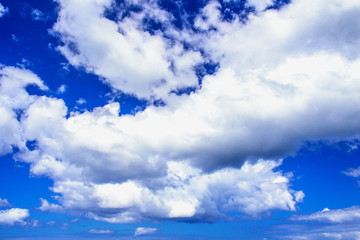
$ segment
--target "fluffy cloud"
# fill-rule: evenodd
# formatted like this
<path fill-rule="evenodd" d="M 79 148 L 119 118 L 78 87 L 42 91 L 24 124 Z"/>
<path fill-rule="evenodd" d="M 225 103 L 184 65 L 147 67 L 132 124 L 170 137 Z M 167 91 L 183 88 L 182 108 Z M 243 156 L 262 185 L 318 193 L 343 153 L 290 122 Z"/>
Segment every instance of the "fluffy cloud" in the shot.
<path fill-rule="evenodd" d="M 297 1 L 280 11 L 267 11 L 251 18 L 245 25 L 238 21 L 224 22 L 217 15 L 221 14 L 216 2 L 212 2 L 202 10 L 203 18 L 199 17 L 194 26 L 205 30 L 210 25 L 217 30 L 202 35 L 205 50 L 212 59 L 220 62 L 220 67 L 215 75 L 205 77 L 199 90 L 189 96 L 179 97 L 174 94 L 167 95 L 167 106 L 163 108 L 150 107 L 135 116 L 118 118 L 117 105 L 113 104 L 92 112 L 73 116 L 64 126 L 68 129 L 82 129 L 83 135 L 78 130 L 71 133 L 84 150 L 91 145 L 91 158 L 99 153 L 101 149 L 107 149 L 108 159 L 115 154 L 127 164 L 131 162 L 131 167 L 136 168 L 145 175 L 151 175 L 155 171 L 150 160 L 156 159 L 157 164 L 161 164 L 164 159 L 190 159 L 196 166 L 207 170 L 227 166 L 238 166 L 247 159 L 282 157 L 296 149 L 303 141 L 329 138 L 352 137 L 359 133 L 360 125 L 355 121 L 360 115 L 360 111 L 355 106 L 359 104 L 358 90 L 359 66 L 360 62 L 357 58 L 358 32 L 356 26 L 360 23 L 351 17 L 360 9 L 354 1 L 320 1 L 315 4 L 303 0 Z M 55 30 L 62 32 L 61 27 L 77 26 L 77 18 L 98 17 L 111 5 L 111 1 L 100 1 L 85 5 L 93 14 L 75 14 L 77 1 L 70 3 L 61 0 L 62 10 Z M 135 14 L 129 19 L 115 22 L 103 17 L 93 23 L 100 24 L 103 20 L 107 23 L 132 26 L 131 20 L 136 20 Z M 117 42 L 116 45 L 103 43 L 103 47 L 111 46 L 112 52 L 116 49 L 133 49 Z M 110 141 L 99 143 L 92 140 L 99 132 Z M 77 44 L 89 44 L 89 48 L 95 48 L 91 40 L 79 41 L 74 38 Z M 311 6 L 305 20 L 302 12 L 303 6 Z M 74 29 L 66 29 L 70 36 L 75 34 L 84 35 Z M 90 19 L 81 31 L 88 31 L 92 25 Z M 116 62 L 102 61 L 107 67 L 114 67 Z M 120 175 L 126 178 L 132 171 L 124 171 Z M 82 57 L 86 55 L 81 49 L 76 57 Z M 131 83 L 138 84 L 138 77 L 133 77 Z M 117 67 L 116 73 L 126 73 Z M 119 32 L 115 34 L 124 37 L 128 36 Z M 166 48 L 158 53 L 172 51 Z M 140 36 L 138 41 L 147 43 Z M 327 19 L 326 24 L 323 28 L 323 19 Z M 112 124 L 109 131 L 107 120 Z M 199 18 L 203 20 L 205 25 L 201 25 Z M 95 54 L 97 59 L 103 54 Z M 151 38 L 160 36 L 151 34 Z M 119 147 L 110 149 L 110 145 Z M 162 14 L 165 19 L 170 16 Z M 148 164 L 142 165 L 145 160 Z"/>
<path fill-rule="evenodd" d="M 11 152 L 13 144 L 14 145 L 24 149 L 24 141 L 21 135 L 21 127 L 18 118 L 22 111 L 34 102 L 37 97 L 28 94 L 24 87 L 31 85 L 35 85 L 44 90 L 48 89 L 41 80 L 33 73 L 27 70 L 13 67 L 2 67 L 0 70 L 0 155 L 2 155 Z"/>
<path fill-rule="evenodd" d="M 38 209 L 42 211 L 57 212 L 62 212 L 63 210 L 64 209 L 60 206 L 56 204 L 50 203 L 45 199 L 42 199 L 41 197 L 40 202 L 41 200 L 41 205 Z"/>
<path fill-rule="evenodd" d="M 156 228 L 148 228 L 140 227 L 136 229 L 134 235 L 135 236 L 145 235 L 148 234 L 152 234 L 158 231 L 158 229 Z"/>
<path fill-rule="evenodd" d="M 116 1 L 106 0 L 98 1 L 94 0 L 85 2 L 76 0 L 59 0 L 60 7 L 59 18 L 53 30 L 60 35 L 64 45 L 58 48 L 73 66 L 83 66 L 89 71 L 103 77 L 114 88 L 141 98 L 165 98 L 169 92 L 186 87 L 198 87 L 198 80 L 192 68 L 202 60 L 199 52 L 186 50 L 181 44 L 174 44 L 164 36 L 160 31 L 155 34 L 151 34 L 147 31 L 143 31 L 141 24 L 149 17 L 154 17 L 156 21 L 167 22 L 172 18 L 168 12 L 160 10 L 152 1 L 124 1 L 125 6 L 118 8 L 114 7 Z M 130 12 L 130 16 L 117 21 L 113 21 L 105 17 L 104 12 L 113 8 L 119 10 L 117 14 L 118 18 L 123 14 L 122 9 L 126 9 L 131 4 L 139 5 L 142 13 Z M 83 9 L 80 15 L 77 9 Z"/>
<path fill-rule="evenodd" d="M 8 83 L 7 79 L 18 79 L 20 74 L 24 79 L 1 85 L 1 102 L 4 109 L 2 128 L 10 132 L 0 136 L 8 136 L 3 140 L 4 149 L 16 144 L 22 147 L 17 159 L 31 164 L 31 174 L 45 175 L 54 180 L 53 192 L 60 194 L 59 203 L 65 210 L 78 211 L 93 219 L 116 223 L 137 221 L 144 219 L 168 219 L 188 221 L 216 221 L 230 211 L 237 211 L 254 216 L 273 209 L 294 210 L 296 202 L 302 201 L 305 193 L 289 188 L 290 175 L 275 170 L 282 162 L 275 160 L 294 152 L 305 141 L 328 139 L 338 140 L 356 136 L 360 133 L 360 108 L 360 95 L 359 24 L 360 2 L 347 0 L 318 1 L 298 0 L 279 11 L 270 10 L 251 15 L 246 23 L 236 19 L 232 21 L 222 21 L 218 2 L 211 2 L 201 10 L 192 27 L 196 29 L 191 49 L 198 49 L 197 44 L 202 43 L 204 56 L 219 64 L 216 74 L 204 76 L 200 88 L 190 94 L 179 95 L 170 92 L 181 87 L 198 86 L 193 68 L 202 60 L 198 50 L 187 50 L 176 42 L 169 44 L 161 31 L 151 34 L 136 24 L 145 17 L 141 14 L 152 14 L 147 9 L 150 3 L 143 6 L 145 10 L 112 20 L 103 15 L 114 3 L 109 0 L 85 1 L 59 0 L 59 17 L 54 29 L 65 43 L 59 49 L 73 65 L 80 66 L 105 78 L 113 88 L 145 98 L 166 98 L 166 106 L 157 107 L 152 105 L 134 115 L 120 115 L 120 104 L 112 103 L 82 113 L 76 112 L 69 113 L 63 99 L 29 96 L 24 89 L 27 83 L 35 83 L 43 89 L 47 89 L 38 78 L 27 71 L 13 68 L 3 68 L 1 82 Z M 154 12 L 159 21 L 170 25 L 171 14 L 165 12 L 154 5 Z M 178 31 L 178 39 L 187 39 L 190 29 Z M 35 141 L 35 149 L 25 149 L 24 140 Z M 18 121 L 14 110 L 19 106 L 24 112 Z M 41 207 L 49 210 L 54 208 L 44 199 Z M 175 31 L 174 26 L 169 25 L 166 31 Z M 308 15 L 303 15 L 303 8 L 308 9 Z"/>
<path fill-rule="evenodd" d="M 306 221 L 310 221 L 331 222 L 335 223 L 352 222 L 356 222 L 360 221 L 360 207 L 358 206 L 348 207 L 350 208 L 331 210 L 327 209 L 327 208 L 322 211 L 314 213 L 310 215 L 298 216 L 293 217 L 293 220 Z"/>
<path fill-rule="evenodd" d="M 185 221 L 192 219 L 199 221 L 215 221 L 228 211 L 240 211 L 253 216 L 272 209 L 295 210 L 295 198 L 296 192 L 288 189 L 289 179 L 278 172 L 272 171 L 279 164 L 269 161 L 261 161 L 254 165 L 246 163 L 241 169 L 225 169 L 209 174 L 204 174 L 198 169 L 192 167 L 185 163 L 173 162 L 168 162 L 168 171 L 165 176 L 152 179 L 143 179 L 131 180 L 121 183 L 107 183 L 99 184 L 76 181 L 56 181 L 53 191 L 62 195 L 60 202 L 66 209 L 81 211 L 85 210 L 89 212 L 88 217 L 99 220 L 115 223 L 131 222 L 143 219 L 181 219 Z"/>
<path fill-rule="evenodd" d="M 11 208 L 13 209 L 1 210 L 0 211 L 0 225 L 13 225 L 18 223 L 19 224 L 25 224 L 25 220 L 29 217 L 29 212 L 27 209 Z"/>

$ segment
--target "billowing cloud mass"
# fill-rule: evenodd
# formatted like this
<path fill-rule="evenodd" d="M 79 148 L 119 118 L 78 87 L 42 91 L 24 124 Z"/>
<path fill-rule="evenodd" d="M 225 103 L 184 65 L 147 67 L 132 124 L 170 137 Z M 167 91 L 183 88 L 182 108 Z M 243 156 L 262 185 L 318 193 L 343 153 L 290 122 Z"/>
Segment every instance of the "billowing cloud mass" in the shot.
<path fill-rule="evenodd" d="M 98 75 L 115 90 L 149 100 L 149 107 L 132 115 L 121 115 L 121 105 L 115 101 L 85 112 L 69 112 L 64 100 L 45 96 L 29 95 L 24 88 L 29 84 L 34 84 L 44 91 L 46 87 L 36 75 L 24 69 L 5 67 L 1 69 L 0 104 L 0 136 L 0 154 L 9 153 L 15 145 L 20 149 L 15 158 L 30 164 L 33 175 L 50 177 L 54 182 L 52 191 L 59 195 L 57 206 L 42 198 L 40 209 L 46 211 L 68 210 L 81 213 L 93 219 L 116 223 L 153 219 L 164 219 L 211 222 L 226 217 L 226 212 L 237 211 L 254 217 L 272 209 L 293 210 L 306 194 L 290 188 L 291 175 L 277 170 L 282 158 L 296 151 L 304 141 L 314 141 L 328 139 L 339 140 L 357 137 L 360 132 L 360 61 L 359 56 L 360 30 L 360 2 L 349 0 L 297 0 L 279 10 L 265 10 L 273 1 L 249 1 L 248 5 L 254 6 L 256 10 L 246 20 L 235 17 L 231 20 L 225 20 L 219 2 L 211 1 L 182 27 L 176 26 L 173 15 L 160 7 L 155 1 L 125 1 L 123 7 L 110 0 L 59 0 L 59 16 L 52 33 L 64 43 L 57 48 L 71 64 Z M 198 67 L 210 62 L 216 65 L 215 73 L 206 75 L 198 81 Z M 149 32 L 142 23 L 150 18 L 162 25 L 162 31 Z M 129 5 L 141 6 L 138 11 L 124 13 L 122 9 Z M 191 87 L 193 92 L 180 95 L 178 90 Z M 162 99 L 163 106 L 151 105 L 153 99 Z M 308 9 L 305 16 L 302 9 Z M 33 147 L 26 147 L 30 141 Z"/>
<path fill-rule="evenodd" d="M 198 80 L 192 68 L 201 61 L 201 54 L 197 51 L 185 50 L 183 45 L 175 43 L 165 37 L 160 31 L 152 35 L 142 28 L 142 23 L 146 18 L 167 25 L 173 17 L 169 13 L 158 8 L 154 1 L 125 1 L 126 7 L 115 7 L 115 1 L 107 0 L 96 1 L 58 0 L 61 7 L 58 20 L 53 29 L 60 34 L 64 45 L 58 48 L 73 66 L 82 66 L 107 80 L 114 88 L 137 96 L 141 98 L 165 98 L 169 92 L 188 87 L 198 87 Z M 115 18 L 122 18 L 121 21 L 112 21 L 104 15 L 105 11 L 109 11 L 113 8 L 117 10 Z M 143 10 L 139 13 L 133 12 L 127 17 L 121 17 L 126 14 L 127 8 L 133 4 Z M 83 9 L 80 15 L 77 9 Z"/>
<path fill-rule="evenodd" d="M 311 221 L 330 222 L 337 223 L 350 222 L 354 223 L 355 222 L 359 222 L 360 220 L 360 207 L 358 206 L 355 206 L 347 208 L 331 210 L 326 208 L 322 211 L 314 213 L 309 215 L 300 216 L 296 216 L 292 219 L 294 220 L 305 221 Z"/>
<path fill-rule="evenodd" d="M 25 224 L 25 220 L 29 217 L 29 210 L 25 209 L 13 208 L 5 210 L 0 210 L 0 225 L 4 225 Z"/>

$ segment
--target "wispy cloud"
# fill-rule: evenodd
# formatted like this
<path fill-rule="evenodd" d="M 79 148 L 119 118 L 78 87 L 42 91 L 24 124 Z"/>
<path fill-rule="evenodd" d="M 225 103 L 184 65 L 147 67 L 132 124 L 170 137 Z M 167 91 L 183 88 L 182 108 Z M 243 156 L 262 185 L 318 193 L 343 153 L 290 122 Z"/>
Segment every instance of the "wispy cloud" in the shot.
<path fill-rule="evenodd" d="M 115 232 L 113 230 L 103 229 L 91 229 L 87 232 L 95 234 L 110 234 Z"/>
<path fill-rule="evenodd" d="M 360 167 L 356 168 L 352 168 L 348 169 L 347 170 L 342 172 L 344 174 L 348 176 L 357 178 L 360 177 Z"/>
<path fill-rule="evenodd" d="M 62 94 L 66 92 L 67 88 L 68 87 L 64 84 L 63 84 L 58 88 L 57 92 L 58 94 Z"/>
<path fill-rule="evenodd" d="M 8 8 L 4 6 L 0 3 L 0 18 L 1 18 L 10 11 L 9 10 Z"/>
<path fill-rule="evenodd" d="M 360 220 L 360 207 L 358 206 L 354 206 L 348 208 L 331 210 L 327 208 L 319 212 L 316 212 L 312 214 L 308 215 L 296 216 L 292 217 L 292 220 L 301 221 L 309 221 L 330 222 L 336 223 L 353 222 L 359 222 Z"/>
<path fill-rule="evenodd" d="M 86 103 L 86 100 L 84 98 L 80 98 L 75 102 L 79 105 L 82 105 Z"/>
<path fill-rule="evenodd" d="M 152 228 L 140 227 L 136 229 L 134 235 L 135 236 L 145 235 L 152 234 L 156 233 L 158 230 L 157 228 Z"/>

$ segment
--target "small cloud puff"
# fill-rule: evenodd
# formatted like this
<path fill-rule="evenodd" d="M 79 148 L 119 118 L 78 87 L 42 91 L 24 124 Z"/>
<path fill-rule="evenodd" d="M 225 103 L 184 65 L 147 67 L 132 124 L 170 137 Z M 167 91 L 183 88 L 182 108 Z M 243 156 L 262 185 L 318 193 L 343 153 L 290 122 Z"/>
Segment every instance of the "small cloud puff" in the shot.
<path fill-rule="evenodd" d="M 1 199 L 0 197 L 0 207 L 5 207 L 10 205 L 10 204 L 7 199 Z"/>
<path fill-rule="evenodd" d="M 58 94 L 62 94 L 66 92 L 67 88 L 68 87 L 64 84 L 60 86 L 57 91 Z"/>
<path fill-rule="evenodd" d="M 60 212 L 63 211 L 63 208 L 60 206 L 56 204 L 50 203 L 45 199 L 40 198 L 41 204 L 41 205 L 38 209 L 42 211 L 56 212 Z"/>
<path fill-rule="evenodd" d="M 153 234 L 157 232 L 159 230 L 156 228 L 148 228 L 140 227 L 136 229 L 134 235 L 135 236 L 145 235 L 149 234 Z"/>
<path fill-rule="evenodd" d="M 76 101 L 77 105 L 82 105 L 86 103 L 86 100 L 83 98 L 81 98 Z"/>
<path fill-rule="evenodd" d="M 13 209 L 1 210 L 0 213 L 0 225 L 8 225 L 12 226 L 16 224 L 26 225 L 25 219 L 29 217 L 29 210 L 25 209 L 15 208 L 11 208 Z"/>

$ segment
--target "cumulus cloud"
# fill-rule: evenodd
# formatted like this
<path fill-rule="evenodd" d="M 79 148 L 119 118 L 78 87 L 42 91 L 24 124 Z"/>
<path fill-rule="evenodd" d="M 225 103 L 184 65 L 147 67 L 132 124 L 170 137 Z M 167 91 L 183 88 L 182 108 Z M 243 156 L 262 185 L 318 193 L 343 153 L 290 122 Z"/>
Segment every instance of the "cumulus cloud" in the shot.
<path fill-rule="evenodd" d="M 0 207 L 5 207 L 10 205 L 10 204 L 7 199 L 1 199 L 0 197 Z"/>
<path fill-rule="evenodd" d="M 297 225 L 299 224 L 291 225 L 284 225 L 277 229 L 278 235 L 275 235 L 277 239 L 280 234 L 282 239 L 288 239 L 295 240 L 293 239 L 313 240 L 336 240 L 340 239 L 345 240 L 349 240 L 358 239 L 360 236 L 360 230 L 359 225 L 355 222 L 353 223 L 350 222 L 346 223 L 329 223 L 315 224 L 311 224 L 303 225 L 305 224 Z"/>
<path fill-rule="evenodd" d="M 62 212 L 63 210 L 63 208 L 62 207 L 58 205 L 53 203 L 49 203 L 46 199 L 42 199 L 41 197 L 40 202 L 41 200 L 41 205 L 38 209 L 42 211 L 57 212 Z"/>
<path fill-rule="evenodd" d="M 26 86 L 31 85 L 35 85 L 44 90 L 48 89 L 41 80 L 33 73 L 27 70 L 13 67 L 2 67 L 0 70 L 0 155 L 8 153 L 12 151 L 12 145 L 24 148 L 24 141 L 21 135 L 21 127 L 18 119 L 18 115 L 32 103 L 36 100 L 36 96 L 29 95 L 25 89 Z"/>
<path fill-rule="evenodd" d="M 118 118 L 118 107 L 115 103 L 84 114 L 78 114 L 67 121 L 65 128 L 74 128 L 88 129 L 86 139 L 77 132 L 73 132 L 74 138 L 93 146 L 91 157 L 99 153 L 99 149 L 109 149 L 109 158 L 116 152 L 126 163 L 130 162 L 146 175 L 151 175 L 155 172 L 149 159 L 154 159 L 161 164 L 164 159 L 190 159 L 198 167 L 209 170 L 225 166 L 238 166 L 247 159 L 283 157 L 297 149 L 303 141 L 356 136 L 360 129 L 359 124 L 354 120 L 360 115 L 360 111 L 355 107 L 359 102 L 358 91 L 359 61 L 357 57 L 358 31 L 350 13 L 359 11 L 358 5 L 350 1 L 333 1 L 336 10 L 328 5 L 328 1 L 320 1 L 315 4 L 304 0 L 297 1 L 280 11 L 266 11 L 258 16 L 252 16 L 245 25 L 238 21 L 228 22 L 221 21 L 216 15 L 222 14 L 213 1 L 201 13 L 210 12 L 207 24 L 218 29 L 202 36 L 206 40 L 204 48 L 214 60 L 219 61 L 221 66 L 215 75 L 205 77 L 199 90 L 189 96 L 179 97 L 174 94 L 167 95 L 167 106 L 163 108 L 150 107 L 135 116 Z M 94 14 L 74 15 L 78 5 L 77 1 L 60 1 L 61 10 L 56 29 L 60 34 L 67 26 L 77 26 L 79 20 L 82 24 L 90 15 L 98 20 L 86 20 L 88 28 L 81 29 L 87 34 L 104 20 L 106 24 L 132 27 L 132 19 L 136 19 L 135 14 L 127 21 L 115 22 L 103 17 L 102 12 L 111 5 L 111 1 L 98 1 L 82 7 Z M 112 141 L 97 143 L 90 141 L 98 131 Z M 91 40 L 81 41 L 74 36 L 77 45 L 86 43 L 93 49 L 98 49 Z M 102 44 L 103 48 L 109 46 L 113 49 L 133 49 L 117 44 Z M 83 58 L 87 52 L 78 46 L 76 58 Z M 80 34 L 78 30 L 66 28 L 67 36 Z M 108 132 L 107 123 L 101 124 L 101 119 L 112 122 L 112 130 Z M 304 20 L 302 9 L 311 5 L 309 13 Z M 114 62 L 100 61 L 109 68 L 115 66 Z M 120 30 L 113 34 L 125 39 Z M 139 83 L 136 76 L 129 84 Z M 334 28 L 329 25 L 337 27 L 339 31 L 327 32 Z M 121 175 L 127 177 L 130 173 L 124 170 Z M 323 18 L 329 19 L 325 23 L 328 27 L 323 27 Z M 97 122 L 96 126 L 90 126 L 87 122 Z M 92 137 L 90 129 L 97 129 Z M 138 164 L 143 160 L 151 164 Z M 146 42 L 143 38 L 139 37 L 137 41 Z M 109 145 L 122 147 L 110 149 Z M 129 72 L 116 69 L 117 73 Z M 151 34 L 150 39 L 160 36 Z M 170 51 L 166 48 L 158 53 Z M 109 109 L 112 114 L 104 114 Z M 96 33 L 96 37 L 104 35 Z M 135 28 L 138 33 L 143 31 Z M 320 26 L 323 32 L 319 34 Z M 347 25 L 344 21 L 352 22 Z M 137 69 L 134 74 L 141 72 Z"/>
<path fill-rule="evenodd" d="M 30 215 L 28 210 L 27 209 L 11 208 L 13 209 L 1 210 L 0 211 L 0 225 L 10 225 L 21 224 L 21 225 L 25 224 L 25 221 L 29 216 Z"/>
<path fill-rule="evenodd" d="M 272 171 L 279 164 L 269 161 L 261 161 L 254 165 L 246 164 L 240 169 L 226 169 L 209 174 L 204 174 L 198 169 L 192 167 L 185 163 L 173 162 L 168 162 L 168 171 L 165 176 L 153 179 L 144 179 L 130 180 L 123 183 L 107 183 L 99 184 L 68 180 L 56 181 L 52 191 L 62 195 L 60 202 L 66 209 L 79 210 L 85 210 L 89 212 L 88 217 L 99 220 L 115 223 L 132 222 L 147 219 L 181 219 L 185 221 L 192 219 L 199 221 L 215 221 L 223 216 L 228 211 L 240 211 L 253 216 L 272 209 L 295 210 L 296 201 L 294 196 L 295 192 L 287 188 L 289 180 L 279 172 Z"/>
<path fill-rule="evenodd" d="M 348 176 L 357 178 L 360 177 L 360 167 L 358 168 L 351 168 L 347 170 L 342 172 L 344 174 Z"/>
<path fill-rule="evenodd" d="M 171 25 L 171 14 L 154 6 L 155 15 L 148 15 L 168 25 L 166 32 L 179 31 L 176 39 L 170 44 L 162 32 L 151 33 L 136 24 L 145 18 L 142 14 L 151 14 L 149 2 L 144 4 L 144 10 L 111 20 L 105 14 L 115 3 L 109 0 L 85 1 L 59 0 L 59 18 L 54 27 L 64 44 L 58 48 L 70 62 L 102 77 L 114 88 L 144 98 L 166 98 L 165 106 L 148 106 L 145 110 L 132 115 L 120 115 L 120 103 L 112 103 L 81 113 L 69 112 L 63 100 L 44 96 L 31 96 L 23 89 L 28 83 L 35 83 L 43 90 L 47 89 L 38 78 L 27 71 L 13 68 L 3 68 L 0 99 L 5 113 L 0 116 L 7 116 L 0 126 L 11 133 L 3 134 L 4 149 L 14 144 L 24 146 L 24 141 L 36 141 L 35 149 L 22 148 L 15 158 L 29 163 L 31 174 L 48 176 L 54 181 L 53 192 L 60 194 L 59 205 L 66 210 L 78 211 L 91 218 L 114 223 L 131 222 L 146 219 L 167 219 L 187 221 L 216 221 L 230 211 L 238 211 L 254 217 L 272 209 L 295 210 L 296 203 L 303 200 L 305 193 L 289 188 L 290 176 L 275 169 L 282 163 L 278 159 L 294 152 L 303 142 L 330 139 L 340 140 L 360 134 L 360 108 L 360 94 L 359 23 L 360 2 L 347 0 L 318 1 L 298 0 L 280 11 L 270 10 L 250 16 L 246 23 L 238 19 L 223 22 L 218 2 L 213 1 L 203 8 L 194 21 L 194 40 L 187 49 L 176 40 L 189 38 L 189 29 L 180 30 Z M 206 57 L 220 64 L 216 72 L 203 78 L 200 88 L 193 68 Z M 197 87 L 192 93 L 179 96 L 171 91 L 188 86 Z M 24 110 L 19 121 L 16 117 L 15 108 Z M 43 199 L 42 207 L 52 209 L 51 204 Z M 203 49 L 201 55 L 198 46 L 200 41 Z M 304 16 L 303 8 L 309 13 Z M 18 74 L 26 80 L 19 80 Z"/>
<path fill-rule="evenodd" d="M 85 67 L 87 71 L 92 72 L 104 78 L 114 88 L 141 98 L 165 98 L 169 92 L 182 88 L 198 86 L 198 80 L 192 68 L 201 61 L 200 52 L 187 50 L 180 44 L 174 44 L 159 31 L 155 35 L 141 29 L 141 24 L 149 14 L 162 23 L 172 17 L 165 11 L 160 10 L 152 1 L 124 1 L 125 7 L 114 8 L 115 1 L 107 0 L 98 1 L 94 0 L 85 2 L 76 0 L 59 0 L 60 10 L 58 20 L 54 27 L 54 31 L 59 34 L 63 43 L 58 49 L 68 60 L 72 65 Z M 113 8 L 119 10 L 118 16 L 122 14 L 121 10 L 132 4 L 137 6 L 145 11 L 140 13 L 131 12 L 130 16 L 117 21 L 110 20 L 104 16 L 105 11 L 109 11 Z M 83 9 L 80 15 L 77 9 Z"/>
<path fill-rule="evenodd" d="M 159 230 L 156 228 L 150 228 L 138 227 L 135 231 L 134 236 L 138 236 L 142 235 L 153 234 L 157 232 Z"/>
<path fill-rule="evenodd" d="M 352 222 L 356 222 L 360 221 L 360 207 L 358 206 L 354 206 L 348 208 L 331 210 L 327 208 L 326 208 L 322 211 L 311 214 L 310 215 L 296 216 L 293 217 L 293 220 L 304 221 L 310 221 L 331 222 L 335 223 Z"/>

